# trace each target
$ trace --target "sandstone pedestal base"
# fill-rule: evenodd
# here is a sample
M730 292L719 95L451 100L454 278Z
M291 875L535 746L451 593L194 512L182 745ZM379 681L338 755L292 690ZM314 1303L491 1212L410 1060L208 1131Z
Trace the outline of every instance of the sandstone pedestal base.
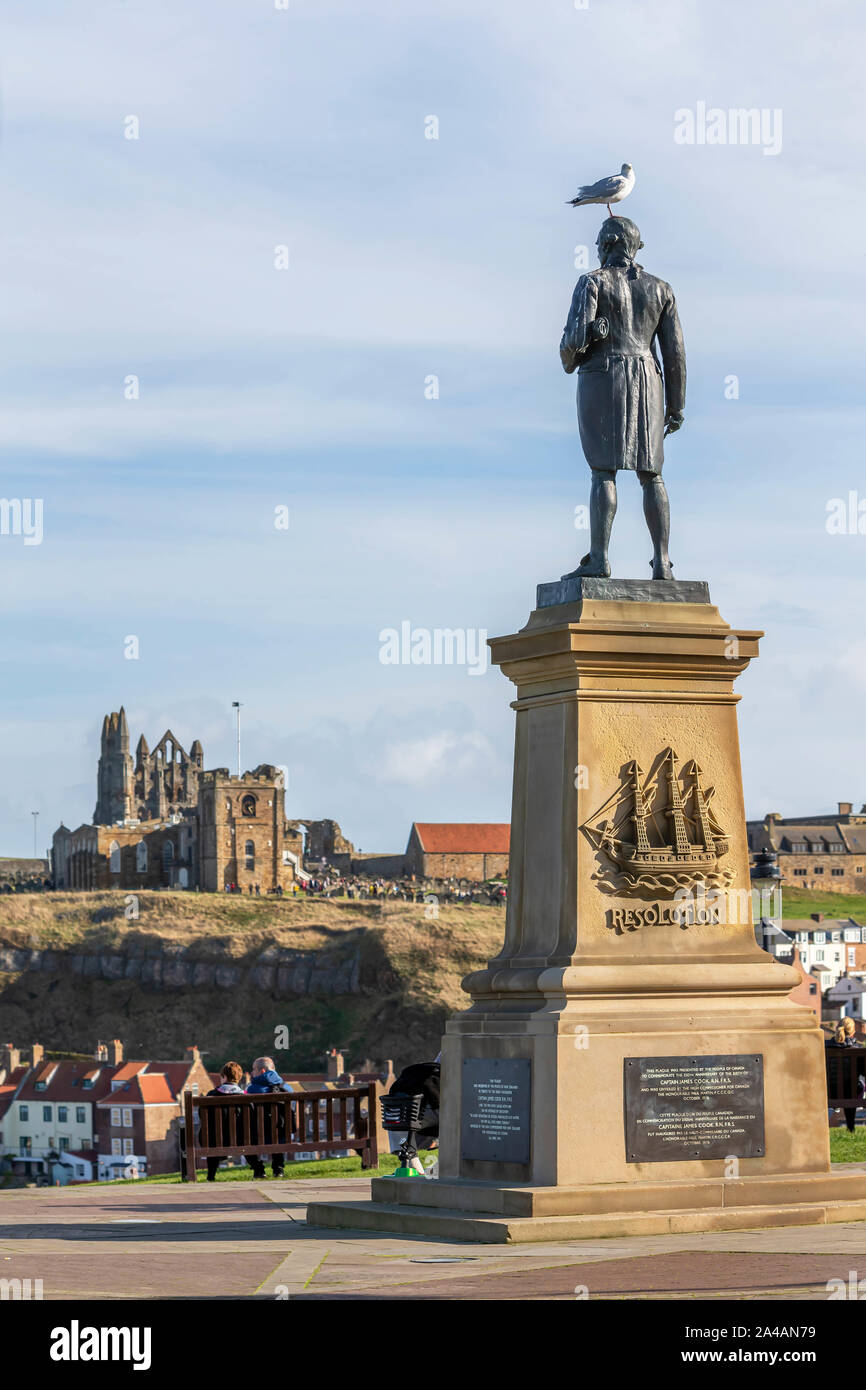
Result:
M630 1236L740 1230L837 1223L866 1219L866 1165L846 1165L829 1173L790 1175L784 1178L702 1179L690 1182L656 1182L565 1187L502 1187L495 1184L388 1178L373 1179L371 1201L310 1204L306 1221L314 1226L420 1236L476 1243L525 1243Z

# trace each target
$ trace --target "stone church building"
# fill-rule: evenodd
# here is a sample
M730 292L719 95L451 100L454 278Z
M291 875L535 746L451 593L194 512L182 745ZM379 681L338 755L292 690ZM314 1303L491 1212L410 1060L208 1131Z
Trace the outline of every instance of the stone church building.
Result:
M173 888L221 891L234 884L244 892L258 888L261 894L289 888L302 867L303 835L286 821L283 773L273 765L262 765L238 778L224 768L205 770L202 744L195 739L188 753L169 729L151 751L144 737L139 738L133 762L126 714L122 708L104 718L97 775L97 801L92 823L71 831L62 824L53 836L53 879L56 889Z

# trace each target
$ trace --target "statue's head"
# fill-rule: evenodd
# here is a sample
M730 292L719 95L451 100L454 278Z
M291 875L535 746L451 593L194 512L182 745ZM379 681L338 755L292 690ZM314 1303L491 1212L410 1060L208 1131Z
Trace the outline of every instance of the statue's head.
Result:
M597 246L600 264L604 266L614 260L632 260L638 251L644 244L641 239L639 229L635 223L626 217L611 216L603 223L597 238Z

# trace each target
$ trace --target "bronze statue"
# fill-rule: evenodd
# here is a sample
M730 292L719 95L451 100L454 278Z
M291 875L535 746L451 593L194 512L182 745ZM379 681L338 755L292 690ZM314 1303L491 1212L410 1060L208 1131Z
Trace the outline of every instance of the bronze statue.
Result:
M663 439L683 425L686 373L684 345L674 296L669 284L647 273L633 258L643 245L637 225L625 217L611 216L603 223L597 240L600 268L582 276L576 287L559 351L566 373L578 372L577 409L582 448L592 471L590 507L591 548L576 570L562 579L584 576L611 577L607 550L617 505L616 472L621 469L637 471L642 486L644 511L654 548L651 564L653 580L673 578L668 549L670 518L668 496L662 477Z

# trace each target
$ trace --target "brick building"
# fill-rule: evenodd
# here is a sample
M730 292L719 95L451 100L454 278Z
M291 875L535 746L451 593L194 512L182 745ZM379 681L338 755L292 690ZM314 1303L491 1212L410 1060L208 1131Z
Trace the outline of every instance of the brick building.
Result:
M283 772L273 765L262 765L238 778L224 768L205 772L202 744L196 739L188 753L169 729L151 752L143 736L139 740L134 763L129 750L129 731L123 707L104 718L97 775L98 793L93 823L70 830L62 824L53 836L52 875L54 887L69 890L178 888L220 892L232 883L266 893L290 887L302 863L303 835L285 819Z
M5 1045L0 1070L0 1155L14 1171L32 1174L48 1170L52 1154L69 1163L75 1177L85 1176L74 1171L80 1159L98 1166L99 1177L112 1177L132 1165L140 1175L178 1170L178 1126L184 1090L203 1095L212 1085L197 1048L189 1048L189 1059L179 1062L124 1061L122 1043L115 1039L108 1044L98 1043L93 1059L45 1060L43 1047L34 1043L30 1060L22 1064L20 1051L11 1044Z
M412 825L405 855L405 872L421 879L438 880L454 879L481 882L508 874L510 825L486 823L416 823Z
M805 888L846 893L866 893L866 806L854 814L852 803L839 802L836 815L786 818L776 813L769 813L762 821L751 821L746 824L750 851L771 848L777 853L783 884Z

